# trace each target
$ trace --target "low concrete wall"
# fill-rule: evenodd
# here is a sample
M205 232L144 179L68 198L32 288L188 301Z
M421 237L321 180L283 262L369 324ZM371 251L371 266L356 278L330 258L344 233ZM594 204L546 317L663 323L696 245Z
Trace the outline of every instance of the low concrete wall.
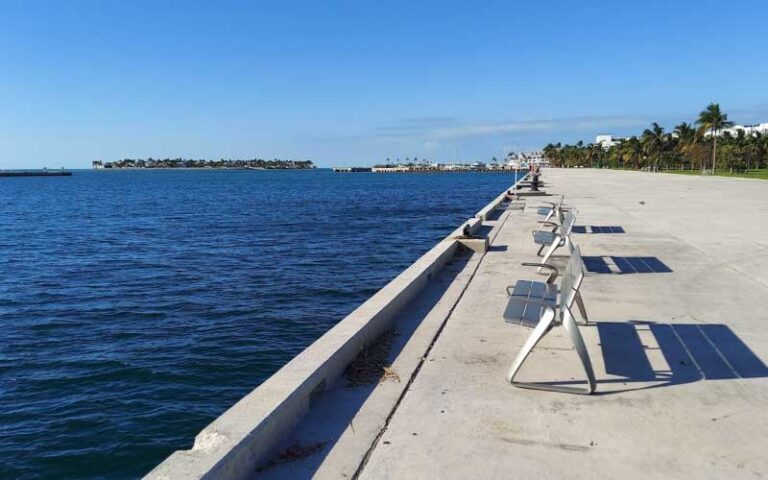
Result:
M459 246L458 237L463 236L465 225L469 225L469 233L474 234L483 224L479 213L476 218L468 220L306 349L199 433L191 450L177 451L147 475L147 479L239 479L249 477L282 438L291 431L309 409L313 394L328 388L340 378L347 366L361 350L388 329L399 310L419 293L433 276L452 258ZM505 192L482 210L491 212L506 196Z

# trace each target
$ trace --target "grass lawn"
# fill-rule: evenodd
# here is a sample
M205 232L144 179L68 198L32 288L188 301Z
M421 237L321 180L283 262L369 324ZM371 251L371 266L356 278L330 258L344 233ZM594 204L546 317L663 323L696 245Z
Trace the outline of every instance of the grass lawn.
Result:
M768 169L758 169L748 170L745 172L735 172L731 174L728 169L719 169L715 171L717 176L747 178L768 180ZM664 170L663 173L681 174L688 175L700 176L701 172L697 170L676 170L672 169L670 170Z

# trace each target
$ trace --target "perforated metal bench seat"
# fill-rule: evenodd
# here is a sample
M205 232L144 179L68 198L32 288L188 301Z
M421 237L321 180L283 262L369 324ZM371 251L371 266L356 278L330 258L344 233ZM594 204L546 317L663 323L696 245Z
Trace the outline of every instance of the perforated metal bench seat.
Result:
M550 284L542 282L525 280L519 280L508 292L510 299L503 315L503 317L507 322L531 328L535 327L538 323L543 314L544 305L548 305L555 309L559 287L555 284Z
M556 307L556 300L531 300L524 297L510 297L509 301L503 315L503 317L507 323L518 325L529 328L535 328L539 323L543 317L545 308L545 304L552 308Z
M554 232L543 230L537 230L533 232L533 239L535 244L540 245L552 245L558 237L556 233Z
M518 280L512 289L508 289L508 294L512 297L522 297L540 301L547 300L556 301L558 292L558 286L555 284L536 281L524 280Z
M537 210L537 214L540 215L547 215L552 211L552 207L539 207Z

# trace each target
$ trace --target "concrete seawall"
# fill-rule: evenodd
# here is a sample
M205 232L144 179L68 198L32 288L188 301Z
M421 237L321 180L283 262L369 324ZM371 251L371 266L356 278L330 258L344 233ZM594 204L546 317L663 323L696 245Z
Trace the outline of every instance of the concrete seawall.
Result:
M362 350L399 322L411 322L413 336L418 337L422 327L420 348L428 348L448 312L443 312L439 318L440 303L425 305L424 292L442 288L457 290L451 295L461 295L460 283L439 280L445 278L455 279L455 273L446 273L446 265L463 255L458 262L463 266L478 261L477 256L486 253L489 243L488 226L484 224L508 197L505 191L435 246L378 292L258 387L238 402L199 433L191 450L177 451L146 476L151 479L207 478L235 479L248 478L275 455L278 447L302 421L307 413L323 394L335 386L348 366ZM405 385L383 396L381 401L387 405L381 412L388 412L394 407ZM400 372L417 371L422 353L409 358ZM420 324L428 315L416 317L403 312L421 309L425 312L435 312L435 322ZM378 431L375 423L370 430L372 437ZM400 325L401 330L411 328Z

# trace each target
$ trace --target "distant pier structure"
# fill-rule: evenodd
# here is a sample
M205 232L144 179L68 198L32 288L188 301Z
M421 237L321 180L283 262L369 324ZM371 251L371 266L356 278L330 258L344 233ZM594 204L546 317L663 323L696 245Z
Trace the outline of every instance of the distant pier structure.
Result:
M370 167L333 167L332 170L338 173L346 173L367 172L372 172L373 169Z
M341 173L358 172L389 173L449 173L472 172L495 173L504 173L527 172L529 168L529 163L514 161L509 161L506 163L499 163L495 161L489 164L480 161L471 163L452 163L448 164L440 163L429 163L425 162L415 163L411 162L407 163L390 163L373 165L372 167L333 167L332 171Z
M0 170L0 177L38 177L42 176L49 177L56 176L54 177L63 176L70 176L73 174L69 171L61 170L49 170L46 169L42 170Z

